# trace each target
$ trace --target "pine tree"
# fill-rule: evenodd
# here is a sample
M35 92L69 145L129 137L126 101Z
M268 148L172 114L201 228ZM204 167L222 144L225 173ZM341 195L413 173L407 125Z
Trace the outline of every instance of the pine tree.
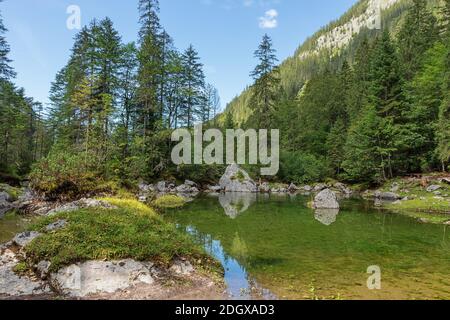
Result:
M270 128L275 111L275 102L278 90L279 81L278 69L276 65L277 60L276 56L276 52L273 46L271 38L266 34L265 34L259 47L253 55L259 60L259 64L255 68L250 74L255 81L255 82L252 88L252 99L251 103L252 107L255 111L257 119L257 124L258 128Z
M427 8L427 0L413 0L412 8L408 12L398 36L399 41L400 55L402 63L402 70L406 80L411 80L414 75L418 70L422 58L426 52L438 38L437 20Z
M395 48L388 31L385 31L380 39L375 43L372 56L369 76L370 82L369 91L371 104L377 107L378 113L384 117L400 117L402 114L402 102L403 98L402 93L402 80L400 74L400 66Z
M335 170L338 175L341 173L342 165L343 160L344 162L345 156L345 151L344 149L347 137L347 128L344 121L339 118L333 126L327 138L327 152L328 158Z
M191 44L182 56L183 72L183 88L184 100L182 104L182 108L180 111L180 116L182 117L183 121L187 128L192 128L200 112L200 108L202 104L202 94L205 84L205 78L202 67L204 66L200 62L200 58L197 52Z
M139 64L138 77L138 84L137 99L139 103L139 120L142 133L144 138L157 128L160 119L159 100L158 96L159 82L158 76L161 70L161 47L160 36L161 28L158 15L159 9L159 2L156 0L139 0L139 7L141 28L139 34L139 39L140 47L138 55Z
M15 77L15 73L11 66L10 65L11 61L8 57L9 51L10 53L10 48L6 40L4 35L7 31L6 27L4 26L3 21L1 14L1 10L0 12L0 81L3 80L8 80L14 77ZM2 1L3 0L0 0L0 5Z

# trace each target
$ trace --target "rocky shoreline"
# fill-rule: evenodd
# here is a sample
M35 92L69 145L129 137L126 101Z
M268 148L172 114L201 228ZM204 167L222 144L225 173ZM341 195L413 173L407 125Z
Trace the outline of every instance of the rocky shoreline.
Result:
M103 261L90 260L68 265L54 272L50 272L51 262L41 261L32 266L24 267L23 261L27 261L25 246L42 235L38 232L31 231L16 235L11 241L0 246L0 299L46 299L50 298L83 299L201 299L227 299L221 279L215 279L195 267L186 258L175 259L169 267L162 268L152 261L143 262L131 259ZM140 182L136 198L143 203L150 203L156 198L170 194L177 195L189 201L197 197L200 193L233 195L262 193L269 194L312 195L314 199L310 206L315 210L316 219L329 226L335 221L340 209L339 199L358 196L375 201L375 206L383 208L386 203L397 205L416 199L419 191L435 198L448 199L447 187L450 183L448 178L430 179L429 183L421 182L420 186L413 190L408 190L404 182L395 182L390 186L377 190L359 192L340 182L299 186L278 183L256 182L242 169L237 165L230 165L217 185L202 186L192 181L187 180L180 185L167 181L161 181L155 184ZM106 201L85 198L67 203L60 203L47 201L28 188L16 199L7 192L4 185L0 191L0 218L9 211L14 210L27 215L50 217L63 213L69 214L78 210L95 208L103 210L116 210L116 206ZM55 232L66 227L68 222L62 218L46 226L44 232ZM233 201L233 197L227 200L221 197L225 210ZM229 216L237 216L239 212L234 212L231 207ZM420 218L422 222L427 223L428 219ZM416 185L417 181L412 182L408 185Z

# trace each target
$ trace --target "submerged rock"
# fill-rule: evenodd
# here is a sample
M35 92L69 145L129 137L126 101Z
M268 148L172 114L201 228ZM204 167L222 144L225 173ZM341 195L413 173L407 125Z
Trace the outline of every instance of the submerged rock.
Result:
M251 205L257 201L257 195L254 193L250 193L224 193L219 195L219 201L224 210L226 215L231 218L234 219L247 210L248 210Z
M315 212L315 219L321 223L327 226L329 226L335 222L340 211L339 209L317 209Z
M330 190L330 189L326 189L322 191L316 196L314 200L313 207L316 209L339 209L340 207L339 203L337 199L336 193Z
M62 294L71 297L83 298L95 294L113 293L141 284L153 284L154 280L151 273L151 264L144 263L129 259L125 260L107 262L101 261L89 261L84 263L76 264L61 269L56 273L50 274L50 280L54 288Z
M251 179L247 172L242 169L236 164L231 164L233 165L228 166L225 173L220 180L220 185L222 189L226 192L245 192L254 193L259 192L255 182Z

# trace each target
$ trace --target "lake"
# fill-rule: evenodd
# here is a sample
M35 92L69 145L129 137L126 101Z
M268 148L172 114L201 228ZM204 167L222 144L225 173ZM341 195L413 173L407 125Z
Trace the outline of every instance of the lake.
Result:
M371 202L355 199L343 200L340 211L314 211L306 205L312 198L301 196L245 194L225 194L218 196L206 196L189 203L185 208L167 213L167 217L182 230L193 235L198 243L221 262L225 270L225 279L229 293L235 299L450 299L450 227L442 225L422 224L412 218L375 209ZM381 268L381 290L369 290L367 283L370 276L367 269L374 266Z

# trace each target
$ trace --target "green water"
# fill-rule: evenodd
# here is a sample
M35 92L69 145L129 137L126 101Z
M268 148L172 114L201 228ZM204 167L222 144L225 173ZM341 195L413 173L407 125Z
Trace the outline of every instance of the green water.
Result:
M21 232L25 229L29 222L29 221L18 215L13 212L10 212L0 218L0 244L4 243L12 239L16 234Z
M360 200L347 200L343 202L340 212L315 212L306 206L310 198L304 197L229 194L218 197L204 197L196 200L183 209L169 213L167 217L189 233L223 264L225 271L225 279L231 295L235 298L249 299L273 297L284 299L309 299L313 298L344 299L450 299L450 230L449 226L420 224L412 218L373 209L370 203ZM379 266L381 270L381 290L369 290L367 284L369 275L367 271L369 266Z

